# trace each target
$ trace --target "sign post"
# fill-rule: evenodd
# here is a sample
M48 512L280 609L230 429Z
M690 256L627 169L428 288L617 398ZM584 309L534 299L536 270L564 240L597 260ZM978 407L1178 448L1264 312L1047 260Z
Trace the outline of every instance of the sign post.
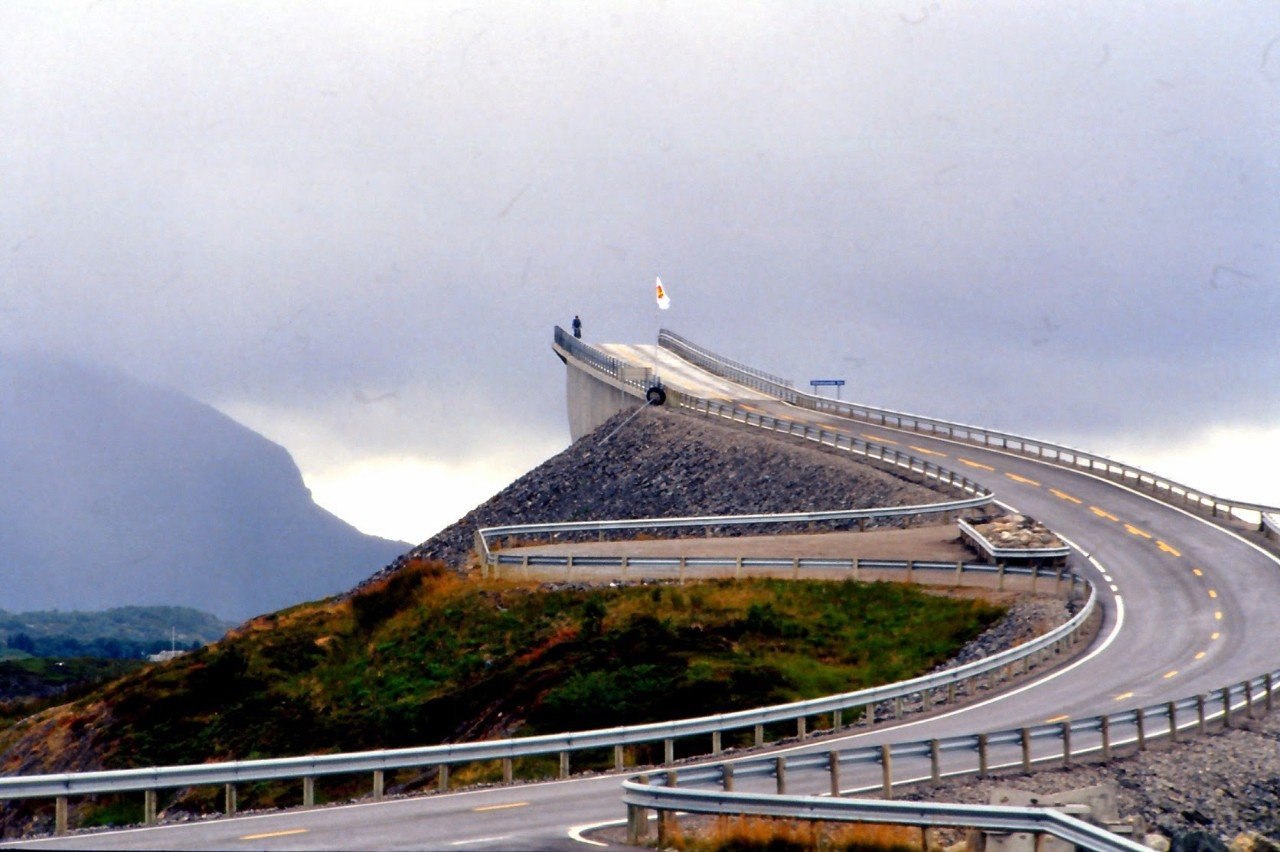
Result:
M816 393L818 387L835 387L836 399L840 400L840 388L845 385L845 381L841 379L812 379L809 383Z

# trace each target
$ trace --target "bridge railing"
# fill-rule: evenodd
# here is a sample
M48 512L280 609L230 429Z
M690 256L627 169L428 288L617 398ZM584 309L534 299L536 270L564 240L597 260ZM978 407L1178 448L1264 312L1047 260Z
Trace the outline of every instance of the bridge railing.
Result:
M1139 468L1096 454L1011 433L877 407L830 399L798 391L789 383L762 378L762 374L693 344L673 332L662 330L659 334L659 345L709 372L771 395L802 408L830 413L860 421L999 449L1100 476L1144 492L1172 505L1191 508L1211 517L1233 518L1256 524L1262 531L1280 535L1274 517L1269 524L1266 516L1280 514L1280 508L1218 497Z

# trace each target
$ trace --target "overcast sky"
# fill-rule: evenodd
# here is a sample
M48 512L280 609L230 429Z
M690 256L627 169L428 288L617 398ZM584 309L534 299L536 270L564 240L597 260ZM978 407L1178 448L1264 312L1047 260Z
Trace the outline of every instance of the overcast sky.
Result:
M17 2L0 2L0 348L39 349L116 367L211 403L290 449L320 501L369 532L418 541L568 443L563 368L549 350L552 328L581 314L589 340L652 343L660 323L729 356L796 379L846 378L845 397L1067 441L1254 499L1280 503L1280 11L1274 3L617 2L327 3ZM655 273L668 285L674 307L660 316L652 302ZM1240 460L1246 442L1267 446L1261 462Z

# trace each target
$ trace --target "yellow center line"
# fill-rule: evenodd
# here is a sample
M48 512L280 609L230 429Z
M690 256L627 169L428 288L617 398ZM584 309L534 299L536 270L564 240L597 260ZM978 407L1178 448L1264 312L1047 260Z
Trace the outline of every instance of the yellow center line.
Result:
M970 467L990 471L995 471L994 467L960 457L957 459L962 463Z
M518 808L528 806L529 802L525 801L523 802L504 803L475 807L472 811L477 813Z
M1046 723L1049 724L1066 721L1070 719L1069 715L1064 714L1059 716L1053 717L1046 720Z
M1222 611L1215 611L1214 616L1215 620L1222 620L1223 616Z
M1162 677L1165 679L1169 679L1174 677L1178 674L1178 670L1173 670L1167 673Z
M1005 476L1014 481L1038 487L1042 484L1041 483L1031 479L1014 474L1006 471Z
M1161 540L1157 540L1156 543L1160 550L1169 554L1175 557L1181 557L1181 552Z
M1078 505L1082 504L1082 500L1066 493L1055 488L1051 488L1050 491L1053 495L1059 498L1073 503Z
M910 449L928 455L946 458L946 454L929 449L913 445L908 445Z
M1198 660L1202 659L1207 655L1207 651L1200 651L1195 655L1195 659Z
M1096 506L1091 506L1090 509L1094 514L1102 518L1110 520L1114 522L1118 522L1119 518Z
M1218 594L1217 594L1216 590L1211 589L1207 591L1210 598L1217 598Z
M1117 701L1121 701L1125 700L1134 696L1134 692L1130 691L1131 692L1126 692L1116 696L1115 699Z
M290 836L308 833L309 830L304 828L285 830L266 833L248 835L238 838L243 841L248 841L279 837Z
M1193 573L1198 577L1203 577L1204 575L1202 570L1198 568L1193 568Z
M1211 634L1211 640L1217 640L1221 637L1219 632L1215 632Z
M1153 537L1151 534L1131 524L1126 523L1125 527L1128 532L1136 536L1139 536L1146 539L1152 539Z
M869 440L880 443L892 445L897 445L898 442L885 437L873 435L866 433L862 433L862 437Z

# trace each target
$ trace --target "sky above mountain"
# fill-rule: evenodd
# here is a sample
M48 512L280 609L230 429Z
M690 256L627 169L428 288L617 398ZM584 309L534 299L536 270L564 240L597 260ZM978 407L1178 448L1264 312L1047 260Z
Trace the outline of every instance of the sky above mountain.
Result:
M661 324L728 356L795 379L845 378L844 397L1048 437L1142 462L1206 488L1280 504L1280 248L1280 16L1272 3L736 3L156 3L0 4L0 349L33 349L107 366L181 390L237 418L290 450L319 502L368 532L419 541L568 443L562 368L549 349L552 327L582 315L588 340L652 343ZM651 288L661 274L674 304L660 315Z

